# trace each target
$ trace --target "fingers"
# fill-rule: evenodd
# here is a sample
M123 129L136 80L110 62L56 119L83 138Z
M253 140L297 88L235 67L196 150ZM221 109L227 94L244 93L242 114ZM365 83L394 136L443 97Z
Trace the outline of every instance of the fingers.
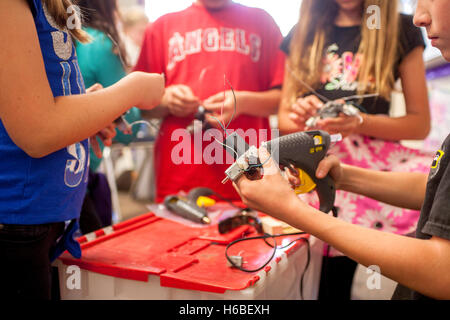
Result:
M297 100L297 101L304 109L307 113L314 116L317 112L318 109L322 108L324 104L315 96L313 94L302 99Z
M210 104L223 102L226 98L227 96L226 92L220 92L208 98L203 102L206 104Z
M301 185L301 181L300 179L298 170L294 169L295 168L288 167L286 171L287 178L292 187L295 189L295 188L300 186Z
M102 158L102 151L100 147L100 145L96 137L96 136L90 138L90 145L93 151L97 158Z
M217 113L223 108L224 108L225 110L226 106L223 102L221 103L208 103L205 101L203 105L204 106L206 110Z
M258 151L260 161L263 165L263 171L265 176L268 175L280 174L280 170L278 166L270 154L265 147L261 147Z
M169 109L172 114L176 116L183 117L193 113L196 111L200 104L200 100L195 96L190 88L184 85L174 85L167 88L165 102Z
M320 179L324 178L329 174L333 167L337 167L341 164L340 163L337 157L333 156L328 156L330 157L327 157L319 163L319 165L316 171L316 177Z
M90 93L103 89L103 86L99 83L97 83L95 84L87 89L86 88L86 93Z
M359 119L356 117L342 115L338 118L334 118L330 119L318 120L317 127L332 134L341 133L344 137L354 132L358 129L359 124Z
M260 162L264 164L263 167L266 168L270 167L273 161L270 154L266 148L265 147L261 147L260 149L259 147L258 153L260 161Z
M231 96L228 91L226 92L222 92L210 97L203 102L203 105L207 110L218 113L219 111L223 109L228 110L235 107L234 99L231 98Z
M186 104L191 103L200 103L199 99L195 96L190 88L184 85L178 85L172 87L172 91L173 97L178 99L182 101L182 102Z
M110 125L109 126L101 130L98 134L102 139L103 140L111 140L116 136L116 132L115 127L116 126Z
M258 150L259 161L263 164L264 174L265 175L276 168L277 172L279 172L278 168L275 164L270 154L267 150L266 148L262 147ZM242 186L251 181L244 175L243 175L237 179L234 183L238 189L242 189Z
M289 115L289 118L293 121L304 124L307 120L317 114L317 110L321 108L324 104L315 96L311 95L304 98L299 98L296 103L292 105L291 110L292 111Z

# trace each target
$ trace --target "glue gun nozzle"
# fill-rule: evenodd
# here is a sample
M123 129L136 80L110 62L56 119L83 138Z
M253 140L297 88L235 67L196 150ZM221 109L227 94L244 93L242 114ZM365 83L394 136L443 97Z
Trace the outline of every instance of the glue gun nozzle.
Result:
M341 134L333 134L335 135L331 135L331 143L334 143L339 142L343 140L343 138Z
M210 224L211 222L210 218L206 216L205 215L202 219L202 222L205 224Z

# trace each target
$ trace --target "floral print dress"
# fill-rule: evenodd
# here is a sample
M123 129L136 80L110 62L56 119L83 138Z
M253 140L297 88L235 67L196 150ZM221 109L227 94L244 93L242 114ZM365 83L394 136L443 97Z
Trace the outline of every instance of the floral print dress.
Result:
M434 154L408 148L399 143L381 140L359 135L352 135L337 144L330 149L330 153L338 157L342 163L372 170L394 172L417 172L428 173ZM350 223L377 230L402 235L408 235L415 232L420 213L419 211L403 209L396 207L356 194L338 190L336 196L335 204L338 209L338 218ZM300 197L315 207L319 207L318 197L314 192ZM342 255L332 248L330 252L330 256Z
M433 159L433 154L409 148L404 146L398 142L388 141L361 135L351 135L331 148L330 153L335 155L345 164L379 171L396 172L417 172L428 173L430 165ZM347 222L382 231L403 235L411 234L415 232L420 213L419 211L402 209L373 200L366 197L343 191L337 191L335 204L338 209L338 217ZM357 77L362 61L362 56L349 52L343 52L340 56L337 52L340 47L336 44L332 44L328 49L324 61L324 71L321 78L323 88L321 93L335 91L355 91L358 85ZM319 207L317 195L310 194L301 197L315 207ZM330 252L330 256L340 255L333 248Z

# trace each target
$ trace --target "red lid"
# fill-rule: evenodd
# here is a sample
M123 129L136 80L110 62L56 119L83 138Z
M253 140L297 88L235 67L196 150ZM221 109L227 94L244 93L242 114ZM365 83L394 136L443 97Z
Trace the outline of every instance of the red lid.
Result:
M79 238L82 250L82 259L75 259L66 252L59 258L65 265L77 265L83 269L120 278L142 281L148 281L148 275L160 276L160 286L223 293L227 290L242 290L254 284L259 278L256 273L247 273L228 266L225 256L226 245L232 241L242 237L246 233L254 233L253 227L243 226L225 235L219 235L217 225L213 225L207 228L192 228L176 222L156 217L152 212L105 229L99 230L93 234ZM244 268L249 269L255 269L264 264L272 256L273 249L261 240L253 240L238 243L229 249L228 255L242 255L244 259ZM303 242L297 242L285 253L289 255L301 246ZM289 236L288 239L295 239L299 236ZM271 267L267 267L264 272L270 272ZM95 236L95 240L87 240ZM278 263L281 259L274 260Z

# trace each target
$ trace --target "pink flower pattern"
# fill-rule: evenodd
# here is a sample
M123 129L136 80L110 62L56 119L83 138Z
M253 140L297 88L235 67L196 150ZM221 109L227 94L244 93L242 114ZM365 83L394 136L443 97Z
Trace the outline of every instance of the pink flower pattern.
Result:
M326 55L323 60L323 64L324 66L321 78L321 82L325 85L326 90L348 90L353 91L357 89L358 85L357 78L362 62L362 55L358 53L356 54L349 51L343 53L341 57L335 52L339 49L335 43L328 48Z

